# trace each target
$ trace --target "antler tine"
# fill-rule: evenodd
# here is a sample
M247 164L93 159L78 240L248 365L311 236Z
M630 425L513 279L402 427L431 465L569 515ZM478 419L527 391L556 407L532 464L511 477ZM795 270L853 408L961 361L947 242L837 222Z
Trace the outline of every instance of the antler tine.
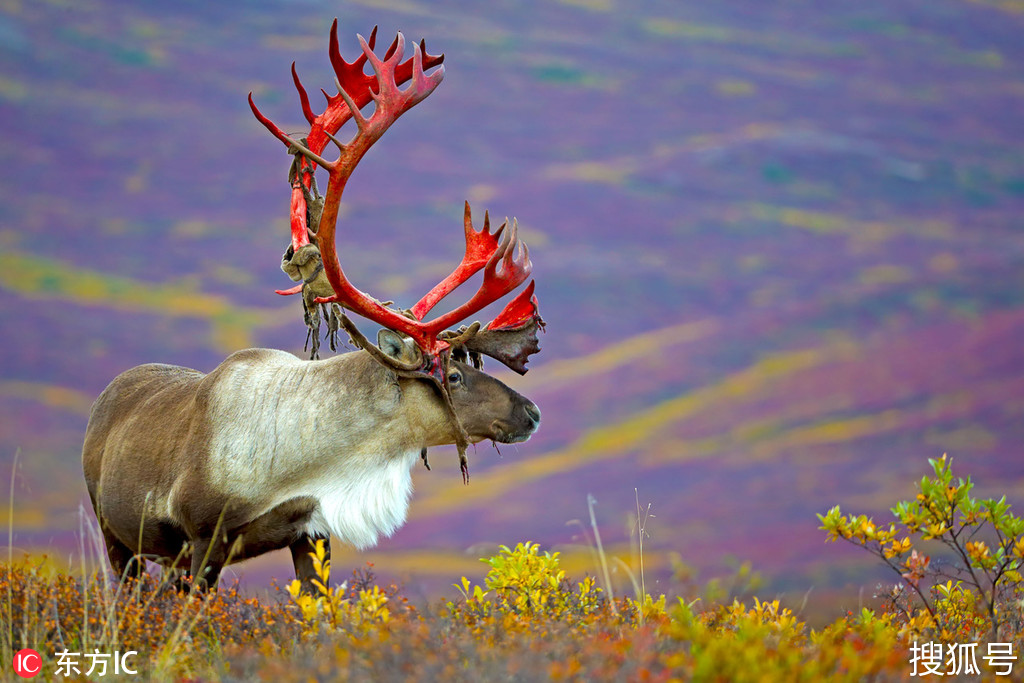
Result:
M461 262L452 273L433 288L416 303L411 310L416 319L421 320L438 303L486 265L488 261L500 244L499 238L504 230L506 224L502 223L493 234L490 230L489 214L485 212L483 228L478 232L472 224L471 209L467 200L464 210L464 227L466 246L465 253Z
M300 143L294 140L286 134L275 124L259 110L254 101L252 92L250 92L248 98L249 105L255 117L276 137L291 149L293 147L302 153L308 158L326 168L332 167L332 162L325 160L316 153Z
M414 98L410 106L423 100L432 92L436 85L431 79L434 74L428 77L424 70L424 63L425 41L422 41L418 44L414 44L413 48L412 79L412 85L408 90L413 94ZM394 73L394 77L396 80L399 76L398 71L402 64L397 64Z
M504 233L501 243L488 260L484 268L484 280L477 292L465 304L423 325L435 335L452 325L470 316L519 287L533 271L527 246L519 240L517 224L514 220L508 231Z
M254 115L261 124L265 127L276 137L286 145L292 145L292 140L283 131L259 110L254 101L252 92L250 92L248 98L249 105Z
M337 30L337 20L335 20L331 29L329 48L329 57L334 71L341 79L362 77L367 78L363 72L363 67L366 62L366 55L361 53L354 62L349 63L341 56ZM372 51L375 45L378 27L374 26L367 41Z
M486 329L493 330L517 326L529 319L537 310L537 299L534 294L535 282L531 280L529 284L523 291L507 304L499 314L486 325Z
M291 68L293 82L299 95L300 101L304 116L309 124L312 125L316 123L316 116L313 112L309 101L308 94L303 85L297 73L296 62L293 61Z
M368 125L368 122L361 112L360 108L354 101L342 84L339 78L335 76L335 84L341 97L347 106L349 111L349 116L355 121L360 133L365 133Z
M370 63L377 78L379 87L378 94L382 93L386 87L392 85L385 81L384 76L385 65L389 66L392 76L394 72L395 62L404 56L404 46L405 42L404 35L399 30L395 39L382 60L375 54L361 34L357 34L357 38L363 50L364 55Z

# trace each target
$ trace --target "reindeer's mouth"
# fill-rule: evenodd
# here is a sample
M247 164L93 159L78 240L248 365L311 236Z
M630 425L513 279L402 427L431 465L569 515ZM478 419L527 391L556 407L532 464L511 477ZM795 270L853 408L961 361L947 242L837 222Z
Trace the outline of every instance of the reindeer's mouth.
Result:
M507 444L519 443L527 441L532 435L536 428L525 431L513 431L505 427L492 426L493 429L491 439L496 442Z
M515 424L499 419L491 422L491 439L496 442L509 444L527 441L539 427L541 416L540 411L534 403L528 403L523 411L524 419L516 420Z

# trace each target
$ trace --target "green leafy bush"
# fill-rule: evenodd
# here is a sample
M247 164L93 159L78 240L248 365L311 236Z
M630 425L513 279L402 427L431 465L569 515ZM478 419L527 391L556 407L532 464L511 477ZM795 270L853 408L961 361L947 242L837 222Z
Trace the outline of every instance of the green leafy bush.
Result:
M923 476L915 500L899 502L891 510L897 522L885 526L864 515L843 515L838 505L819 517L830 540L843 539L869 551L900 576L901 581L888 596L889 607L915 634L935 633L944 640L990 638L991 642L1019 633L1022 623L1022 565L1024 561L1024 520L1014 515L1005 499L977 499L971 496L974 485L970 477L953 479L952 460L945 457L929 460L934 476ZM923 546L928 543L946 551L949 560L936 563Z
M607 605L600 590L590 576L575 584L567 579L559 564L559 552L539 554L539 545L535 543L519 543L514 549L501 545L498 555L481 560L490 566L484 581L487 591L475 586L465 577L455 587L462 593L467 611L485 617L495 612L507 615L519 615L530 618L563 619L571 616L584 617L594 614ZM448 602L449 610L457 607Z

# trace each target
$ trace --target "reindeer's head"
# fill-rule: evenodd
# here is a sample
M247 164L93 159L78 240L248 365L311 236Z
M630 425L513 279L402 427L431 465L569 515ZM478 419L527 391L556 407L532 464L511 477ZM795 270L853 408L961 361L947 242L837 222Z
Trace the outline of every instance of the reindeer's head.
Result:
M459 266L408 310L396 310L361 291L348 281L338 260L335 237L341 198L346 182L361 158L399 116L432 93L444 77L443 55L428 55L423 42L414 46L413 56L404 61L404 38L400 32L381 60L373 51L376 27L367 42L359 35L363 55L350 64L340 56L336 19L331 30L329 56L335 71L338 96L327 95L327 108L316 116L293 65L292 74L310 130L300 141L288 136L257 109L250 94L249 103L257 119L287 146L294 159L289 177L291 184L291 242L282 260L282 269L302 285L278 293L301 294L313 344L313 358L317 356L321 315L325 316L333 350L333 333L343 327L355 343L402 378L431 382L440 394L451 420L466 477L465 444L488 438L504 442L525 441L537 427L541 414L534 404L480 370L482 355L491 356L522 375L530 355L539 351L537 329L543 329L532 282L492 321L482 327L480 323L449 329L520 287L528 279L532 269L527 247L519 239L516 221L492 231L487 213L481 230L474 229L467 201L464 216L466 251ZM430 320L423 320L436 304L482 269L483 281L476 293L460 306ZM382 325L385 329L376 346L368 341L344 314L346 309ZM324 197L319 194L314 176L318 166L328 170L329 180ZM348 142L341 142L335 135L352 118L358 129ZM340 151L338 159L329 162L320 155L332 141ZM369 118L360 111L372 101L375 107ZM362 71L368 61L374 72L372 76ZM492 407L507 402L507 413Z
M473 443L488 439L501 443L515 443L526 441L539 426L541 414L539 408L531 401L495 378L468 364L450 359L446 374L452 407L469 441ZM385 329L378 334L377 346L384 354L401 363L414 363L420 352L410 338ZM442 443L457 442L458 434L452 430ZM454 429L455 425L449 420L449 428Z

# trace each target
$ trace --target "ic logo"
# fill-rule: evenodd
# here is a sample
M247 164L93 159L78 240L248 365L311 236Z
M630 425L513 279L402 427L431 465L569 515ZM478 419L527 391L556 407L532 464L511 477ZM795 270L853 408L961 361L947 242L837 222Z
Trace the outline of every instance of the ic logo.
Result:
M39 653L32 649L23 649L15 654L13 665L14 670L21 678L31 678L40 673L42 666L42 661Z

